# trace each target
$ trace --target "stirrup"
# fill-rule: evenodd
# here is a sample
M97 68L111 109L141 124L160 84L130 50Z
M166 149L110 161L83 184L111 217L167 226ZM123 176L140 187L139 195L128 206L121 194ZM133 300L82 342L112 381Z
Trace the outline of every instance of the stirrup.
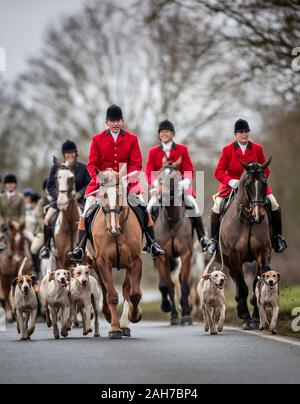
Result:
M218 248L218 241L214 238L210 240L209 241L207 245L206 252L206 253L211 256L213 256L213 255Z
M40 251L39 256L40 259L49 259L50 257L50 252L49 248L44 246Z
M81 263L83 259L84 255L84 253L83 249L77 246L74 250L68 253L68 258L72 261L79 263Z
M0 252L1 252L5 251L7 247L5 243L1 242L0 243Z
M284 252L287 248L287 244L285 240L282 235L276 235L273 240L273 246L274 250L276 253L280 253Z
M161 256L165 255L165 251L161 249L161 248L157 243L153 243L150 248L150 252L152 255L154 259L155 259Z

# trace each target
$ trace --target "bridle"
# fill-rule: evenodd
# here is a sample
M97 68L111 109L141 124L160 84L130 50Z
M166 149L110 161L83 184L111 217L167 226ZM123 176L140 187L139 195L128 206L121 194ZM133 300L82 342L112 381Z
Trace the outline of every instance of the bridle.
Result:
M59 194L63 194L67 195L69 201L74 200L75 198L75 178L74 176L73 183L73 187L69 189L63 190L65 189L58 189L57 192ZM59 171L63 170L67 170L72 172L72 170L68 167L64 165L62 165L58 167L57 172L58 173ZM57 179L57 174L56 175L56 181Z
M263 199L254 200L250 198L248 191L246 182L245 180L244 188L244 192L246 199L247 203L245 204L240 204L239 207L240 217L242 217L248 221L250 223L254 223L255 221L252 214L253 210L257 207L261 208L265 208L268 203L266 195ZM255 174L253 175L265 173L263 172L265 171L258 166L260 165L255 164L254 163L253 168L254 169L248 170L247 169L247 174Z

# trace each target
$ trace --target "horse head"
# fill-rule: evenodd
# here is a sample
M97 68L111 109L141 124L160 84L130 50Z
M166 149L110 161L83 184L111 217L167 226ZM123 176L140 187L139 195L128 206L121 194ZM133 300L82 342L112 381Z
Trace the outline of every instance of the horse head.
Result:
M121 234L122 229L120 219L124 214L128 206L127 203L127 188L126 183L124 180L125 169L121 169L119 173L114 171L113 169L108 169L103 172L97 172L97 176L99 180L101 191L102 205L102 209L105 216L106 230L109 235L113 236L117 236Z
M75 169L74 165L70 164L71 163L65 162L60 163L55 156L54 159L54 163L57 169L56 175L57 195L58 195L57 200L57 206L60 211L66 211L70 203L74 198L76 192L75 187L75 173L74 169Z
M24 233L25 227L25 223L23 222L17 222L13 220L11 220L8 224L8 240L13 261L17 264L21 261L22 257L24 257L25 241Z
M240 184L240 188L244 194L246 200L250 205L250 213L252 219L253 217L254 222L259 224L263 222L265 215L265 210L264 208L266 204L267 194L267 177L265 171L271 163L272 157L263 164L259 164L254 162L247 163L242 163L242 166L246 169L241 179Z
M169 161L165 156L163 159L163 165L159 173L159 194L164 206L170 206L172 201L172 205L176 201L175 205L182 206L182 191L180 188L179 183L182 179L180 171L179 173L179 168L182 162L181 156L176 162Z

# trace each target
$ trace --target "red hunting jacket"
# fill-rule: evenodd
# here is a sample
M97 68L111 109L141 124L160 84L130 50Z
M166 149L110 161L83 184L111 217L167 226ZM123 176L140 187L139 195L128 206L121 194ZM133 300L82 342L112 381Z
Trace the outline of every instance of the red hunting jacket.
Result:
M244 171L244 169L241 162L246 163L255 162L261 164L265 163L266 159L263 148L260 144L257 144L253 142L249 142L244 156L238 142L234 142L224 147L222 154L216 168L215 173L215 178L221 183L219 189L220 197L225 197L229 195L231 191L231 189L224 191L229 185L229 181L233 179L240 179ZM272 194L272 189L268 185L267 194ZM267 167L266 172L268 178L270 174L270 169Z
M169 158L168 159L169 161L176 162L181 156L182 162L180 168L182 178L188 178L192 183L193 177L194 179L195 170L188 151L187 147L183 145L173 143ZM153 147L149 150L145 169L148 182L149 186L152 187L153 183L157 178L157 175L154 175L154 172L159 172L163 165L163 158L167 157L161 145ZM191 186L187 193L191 195L196 196L195 190Z
M102 172L109 168L110 168L117 172L120 172L120 164L127 163L127 175L137 170L139 174L142 169L142 156L137 136L125 130L122 130L119 135L116 144L109 130L105 130L102 132L94 136L92 140L87 168L92 179L87 188L85 194L88 195L99 188L99 182L96 173L96 168ZM128 192L134 188L134 192L139 192L139 183L137 182L128 185Z

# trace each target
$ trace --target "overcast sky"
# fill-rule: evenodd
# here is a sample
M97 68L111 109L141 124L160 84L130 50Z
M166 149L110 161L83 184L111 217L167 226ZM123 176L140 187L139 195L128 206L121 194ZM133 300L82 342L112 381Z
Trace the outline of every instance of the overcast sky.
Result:
M80 6L86 3L86 0L0 0L0 48L4 48L6 52L6 72L1 72L5 79L10 80L14 79L26 66L26 59L34 54L38 51L46 29L50 24L58 21L64 15L72 14L77 11Z

